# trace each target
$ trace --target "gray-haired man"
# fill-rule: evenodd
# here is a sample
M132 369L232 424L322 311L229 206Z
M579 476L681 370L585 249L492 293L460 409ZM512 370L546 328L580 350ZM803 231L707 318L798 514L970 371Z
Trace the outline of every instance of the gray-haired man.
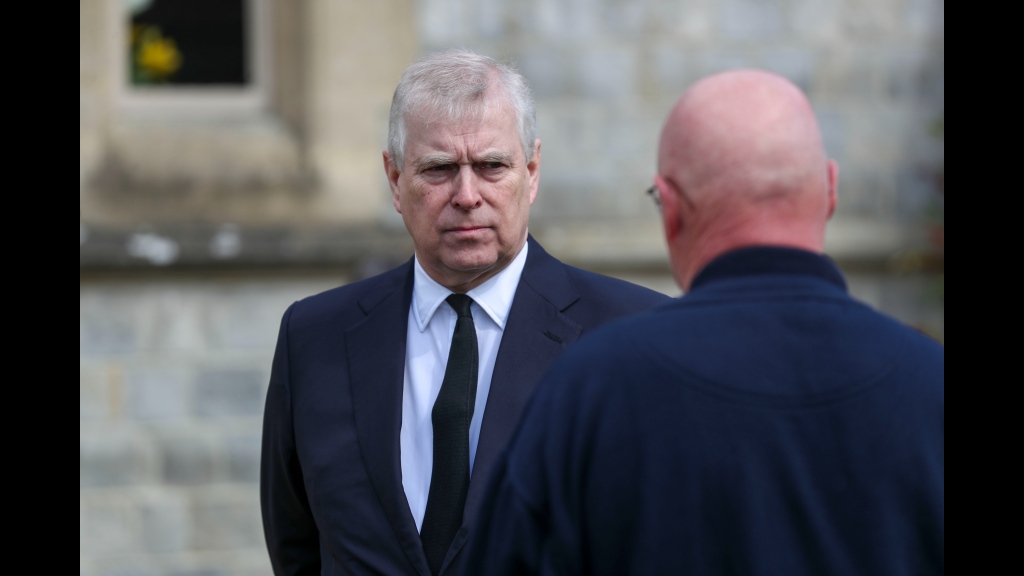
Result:
M265 411L261 489L265 534L276 574L455 574L461 572L463 551L490 467L509 436L536 381L551 361L585 332L618 317L659 304L668 298L643 288L567 266L547 254L528 234L529 211L538 191L541 157L532 99L524 79L512 69L472 52L457 50L430 55L408 67L394 95L384 165L395 205L412 237L416 256L396 270L296 302L284 313Z

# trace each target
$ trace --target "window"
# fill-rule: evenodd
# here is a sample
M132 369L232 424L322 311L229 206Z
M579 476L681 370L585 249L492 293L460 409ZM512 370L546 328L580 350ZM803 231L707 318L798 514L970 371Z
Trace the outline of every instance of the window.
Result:
M206 85L245 86L248 81L245 15L244 0L137 0L127 5L126 32L129 39L126 49L129 83L133 86L173 86Z
M268 105L269 67L269 38L267 18L268 0L116 0L113 4L114 29L119 41L115 43L118 64L114 77L119 112L132 116L250 117L266 110Z

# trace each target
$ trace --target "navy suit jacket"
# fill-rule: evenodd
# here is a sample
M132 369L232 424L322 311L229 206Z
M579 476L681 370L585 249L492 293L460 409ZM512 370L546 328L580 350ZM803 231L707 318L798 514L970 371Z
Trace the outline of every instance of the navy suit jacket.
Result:
M831 262L817 254L786 248L750 248L723 255L700 272L686 297L597 330L558 359L536 390L505 455L498 459L467 554L467 573L491 576L536 574L883 575L941 574L944 569L944 350L940 344L848 297L842 276Z
M265 409L261 471L261 499L265 534L275 574L342 574L431 575L402 485L400 461L400 436L407 325L413 285L412 260L395 270L296 302L283 316ZM657 292L561 264L530 238L529 252L499 347L479 438L473 474L464 511L464 524L454 539L442 569L442 574L459 574L463 562L461 552L480 502L483 486L496 457L517 423L520 413L537 380L552 361L585 332L614 319L670 300Z

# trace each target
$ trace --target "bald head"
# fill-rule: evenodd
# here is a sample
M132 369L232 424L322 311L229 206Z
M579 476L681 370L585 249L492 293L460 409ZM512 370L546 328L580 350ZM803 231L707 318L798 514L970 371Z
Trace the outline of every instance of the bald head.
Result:
M836 168L826 157L814 112L801 90L781 76L753 69L719 73L699 81L680 98L667 119L660 139L658 167L663 197L669 217L682 220L665 224L669 243L681 242L680 263L673 253L673 265L696 269L676 273L685 290L698 269L723 251L753 245L781 245L822 251L825 225L834 208Z

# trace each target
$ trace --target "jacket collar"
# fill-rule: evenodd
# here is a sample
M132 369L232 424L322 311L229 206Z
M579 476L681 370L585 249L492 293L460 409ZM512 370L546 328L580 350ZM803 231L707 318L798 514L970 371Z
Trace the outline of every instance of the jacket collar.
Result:
M737 249L726 253L714 259L699 272L691 284L690 292L715 282L736 278L763 275L795 275L816 277L831 283L843 290L847 290L846 282L835 263L825 255L799 249L775 246L760 246Z

